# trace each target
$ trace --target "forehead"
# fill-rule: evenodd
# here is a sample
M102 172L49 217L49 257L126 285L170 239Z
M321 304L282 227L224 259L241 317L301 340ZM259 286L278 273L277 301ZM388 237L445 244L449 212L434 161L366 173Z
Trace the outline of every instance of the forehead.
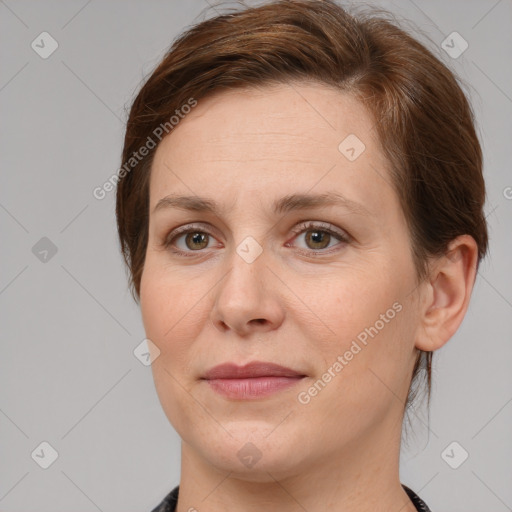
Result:
M386 162L374 127L374 120L361 102L347 94L327 86L314 83L289 83L268 87L223 91L202 99L158 146L153 162L150 186L150 209L167 193L176 192L201 195L238 197L257 193L275 195L279 192L304 191L312 189L320 193L336 188L356 201L371 190L364 190L379 180L387 182ZM376 202L384 199L383 194L376 194Z

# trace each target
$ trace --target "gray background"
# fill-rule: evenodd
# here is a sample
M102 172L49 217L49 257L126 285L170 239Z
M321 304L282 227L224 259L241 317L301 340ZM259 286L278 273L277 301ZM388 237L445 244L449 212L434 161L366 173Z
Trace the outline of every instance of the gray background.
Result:
M188 26L216 13L205 0L169 1L26 1L0 0L0 142L1 182L0 188L1 256L0 297L1 318L0 397L0 508L1 512L118 511L150 511L179 480L179 439L161 410L149 370L132 353L145 337L138 308L129 295L116 237L113 192L100 202L91 193L118 170L126 111L144 76L152 70L174 38ZM487 212L491 239L491 253L481 266L469 313L454 338L434 356L434 388L430 420L423 409L413 419L415 432L401 458L401 480L421 495L434 512L483 512L512 510L512 374L509 370L512 352L512 279L510 269L512 202L510 151L512 127L512 1L402 1L373 3L416 23L426 34L418 36L467 82L485 153L485 174L488 190ZM453 30L461 34L470 46L459 58L450 58L440 45ZM45 60L30 47L43 30L49 32L60 46ZM56 449L59 456L48 469L42 469L31 455L44 440ZM454 441L460 444L449 454L454 461L466 450L470 457L456 470L447 464L445 448ZM45 236L58 248L42 262L34 247Z

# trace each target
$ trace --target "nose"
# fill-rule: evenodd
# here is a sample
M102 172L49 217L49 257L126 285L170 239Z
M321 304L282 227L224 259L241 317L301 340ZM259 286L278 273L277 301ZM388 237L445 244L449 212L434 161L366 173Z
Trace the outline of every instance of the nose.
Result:
M222 332L234 331L241 336L247 336L254 332L261 333L279 328L284 319L285 313L282 302L279 298L279 286L283 286L279 280L266 264L266 259L263 254L249 264L238 253L234 252L230 262L230 267L225 275L214 289L215 296L210 318L214 326Z

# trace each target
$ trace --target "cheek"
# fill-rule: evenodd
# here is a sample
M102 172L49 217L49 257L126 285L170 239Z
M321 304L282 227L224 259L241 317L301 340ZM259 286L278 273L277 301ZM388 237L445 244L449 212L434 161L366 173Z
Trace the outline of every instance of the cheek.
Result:
M159 285L157 276L146 268L141 279L140 294L140 303L142 319L147 337L157 345L161 351L164 347L162 343L166 331L172 324L172 320L165 311L169 297L162 286Z
M346 342L377 321L380 315L390 308L400 298L400 291L398 286L386 277L387 271L379 272L369 272L367 268L362 268L347 272L343 270L338 274L330 274L316 279L314 283L310 281L301 283L301 298L316 315L315 327L317 336L309 335L307 339L324 342L323 346L316 345L316 350L342 347ZM320 324L323 334L319 336L318 328ZM306 322L298 320L303 326L307 326Z
M308 348L308 352L318 354L322 363L318 368L320 380L333 382L332 388L339 388L340 393L352 392L354 396L367 395L370 402L374 401L371 396L376 386L385 392L386 384L392 389L396 389L403 395L404 380L409 371L409 365L413 351L414 331L414 307L408 294L409 288L406 283L390 278L395 274L388 269L365 275L354 273L336 284L323 288L323 293L310 294L305 300L315 304L315 311L319 311L320 324L317 320L314 329L304 322L301 323L307 331L303 335L311 344ZM379 377L385 382L379 384Z
M168 269L162 267L155 264L149 259L144 270L141 280L140 295L141 312L145 329L147 336L159 346L160 350L165 351L175 338L185 340L193 335L193 329L200 306L198 299L201 294L198 290L194 291L190 284L190 280L184 279Z
M208 321L208 310L204 308L205 300L200 300L206 290L200 289L191 284L191 280L164 266L155 264L150 258L141 279L140 305L146 336L158 347L159 355L151 364L156 387L162 401L162 394L176 397L182 388L188 390L193 379L192 364L199 356L193 342L200 337L201 331ZM168 407L173 407L170 400Z
M336 332L323 338L320 345L309 347L309 352L321 355L322 364L317 366L318 372L299 392L303 393L298 397L305 422L315 418L314 425L321 424L325 436L331 446L359 435L363 436L377 425L384 425L393 410L399 415L407 397L412 360L413 346L411 332L413 311L401 302L394 300L395 294L377 293L361 298L352 297L351 308L339 307L349 297L341 293L341 301L331 301L337 304L338 309L323 310L331 317L330 327Z
M198 416L198 412L191 400L185 375L190 365L190 343L197 335L193 328L194 308L198 296L187 298L187 284L169 275L168 271L157 266L149 259L146 264L141 280L140 293L140 307L146 336L158 347L159 353L152 363L151 367L156 391L163 410L180 435L185 438L189 426L185 418Z

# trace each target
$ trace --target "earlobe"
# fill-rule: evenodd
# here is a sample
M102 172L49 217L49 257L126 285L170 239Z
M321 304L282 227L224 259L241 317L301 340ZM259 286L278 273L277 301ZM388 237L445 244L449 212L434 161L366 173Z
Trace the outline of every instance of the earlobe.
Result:
M468 307L476 275L478 248L474 239L468 235L461 235L451 242L446 254L436 259L432 264L421 313L422 317L421 322L422 326L421 334L416 341L416 348L426 351L434 351L442 347L454 334L462 322Z

